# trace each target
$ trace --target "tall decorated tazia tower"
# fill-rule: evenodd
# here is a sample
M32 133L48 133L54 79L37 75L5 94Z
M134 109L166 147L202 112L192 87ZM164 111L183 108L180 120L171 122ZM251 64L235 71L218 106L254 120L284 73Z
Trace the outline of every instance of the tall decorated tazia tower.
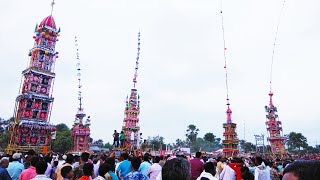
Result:
M238 139L236 131L237 124L233 122L231 117L232 113L232 111L230 107L229 96L228 76L227 59L227 55L226 51L227 51L225 39L224 24L223 18L222 3L221 5L221 12L220 10L221 17L222 33L223 43L224 61L225 79L226 91L227 109L226 113L227 115L227 119L226 123L223 123L224 133L223 132L224 139L222 140L223 148L223 152L226 157L230 157L237 156L239 152L238 147Z
M140 103L140 97L138 94L136 86L137 82L139 60L140 50L140 31L138 34L138 43L136 63L135 72L133 80L133 87L131 90L130 96L126 98L126 105L124 113L124 117L122 129L124 131L125 137L125 147L123 147L129 149L131 148L136 149L137 145L137 139L138 141L140 127L139 126ZM132 144L131 140L131 136L134 135L134 141Z
M237 124L232 122L232 117L231 119L232 111L230 108L230 105L228 97L227 99L227 112L226 110L227 118L227 122L223 124L224 131L223 136L224 136L224 140L222 141L223 147L223 152L226 157L230 157L237 156L238 152L239 154L238 145L238 140L236 130Z
M78 95L79 105L75 118L72 130L72 147L73 147L72 151L76 153L76 152L80 152L89 151L90 135L90 129L89 127L91 124L90 116L89 115L85 121L83 120L86 116L85 112L84 114L84 109L82 105L82 98L83 100L82 94L81 73L80 58L79 53L79 49L77 37L75 37L76 54L77 62L77 69L78 91Z
M10 133L9 138L9 143L6 149L7 153L11 154L14 152L25 152L31 149L33 149L42 154L48 154L51 147L51 133L56 130L55 127L50 124L50 118L53 100L52 93L55 75L54 70L55 61L58 57L58 52L55 51L55 46L59 36L60 28L58 30L52 15L50 15L42 20L40 24L35 27L34 46L29 52L30 62L28 67L22 72L23 80L19 94L16 100L14 115L14 120L10 125L9 129Z
M269 96L270 98L269 102L269 106L265 106L265 110L267 114L266 117L266 124L269 137L268 138L269 143L270 141L271 151L272 153L277 155L281 155L285 153L285 143L287 139L287 138L282 135L282 122L278 119L278 115L277 108L273 103L273 99L272 98L273 94L270 90Z

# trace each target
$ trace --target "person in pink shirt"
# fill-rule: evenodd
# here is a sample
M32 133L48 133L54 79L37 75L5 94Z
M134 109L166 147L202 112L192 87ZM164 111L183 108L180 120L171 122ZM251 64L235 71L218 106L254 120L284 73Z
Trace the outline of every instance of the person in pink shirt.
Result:
M201 152L196 152L196 156L195 158L190 160L191 170L191 174L192 180L196 180L200 175L203 172L204 168L204 164L201 160Z
M157 177L160 172L161 172L162 168L159 164L160 160L160 157L158 156L157 155L154 159L154 161L155 163L151 165L151 166L148 171L148 175L150 179L151 180L156 180Z
M38 162L39 162L39 158L36 156L34 157L32 157L30 164L31 162L31 166L27 169L23 170L19 178L19 180L30 180L35 177L37 176L36 169L35 167Z

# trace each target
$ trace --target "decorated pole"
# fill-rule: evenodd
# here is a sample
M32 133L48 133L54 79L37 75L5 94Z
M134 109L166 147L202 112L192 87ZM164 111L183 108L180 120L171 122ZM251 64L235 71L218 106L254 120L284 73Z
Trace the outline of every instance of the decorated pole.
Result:
M140 103L140 97L138 94L136 87L137 82L138 70L140 51L140 31L138 34L138 46L137 51L136 64L134 76L133 81L133 87L131 90L130 96L126 98L126 105L124 113L125 116L123 122L122 131L124 132L125 136L125 141L123 149L124 148L131 149L135 149L137 148L137 144L140 140L139 138L138 140L140 127L139 126Z
M57 29L54 19L51 15L42 20L40 24L35 27L34 45L33 48L29 51L30 61L29 67L22 72L23 78L22 87L20 93L16 99L16 103L14 113L14 118L9 127L9 143L6 149L7 153L11 154L14 152L25 152L31 149L35 149L38 153L49 154L51 143L51 133L55 131L55 127L50 124L50 117L53 101L52 92L54 84L55 73L54 72L54 66L55 62L58 57L58 52L55 51L55 46L60 34L60 28Z
M78 95L79 105L75 118L72 130L72 144L73 150L71 151L75 153L80 152L89 151L90 135L90 129L89 127L91 124L90 116L89 115L85 122L83 120L86 116L85 112L84 114L84 109L82 105L82 98L83 100L82 93L81 72L81 66L80 62L79 49L77 37L75 37L76 54L77 64L77 70L78 90Z
M285 143L287 139L287 138L283 136L282 127L282 122L279 120L278 115L277 108L278 107L274 106L272 97L273 97L272 85L273 77L273 64L275 57L275 53L278 37L278 33L280 25L281 20L281 16L283 12L285 5L285 0L283 0L283 2L280 14L278 19L278 23L276 27L275 35L272 52L270 71L270 79L269 83L270 87L269 94L269 105L264 107L267 114L266 117L266 121L265 123L267 128L268 134L268 136L267 140L269 141L271 148L271 152L275 155L280 157L284 154L286 153L285 147Z
M225 41L224 24L223 20L222 1L221 3L221 12L220 10L222 23L221 22L222 28L223 38L224 58L225 79L226 89L227 110L226 112L227 116L227 120L226 123L223 123L224 133L223 132L224 140L222 140L223 148L223 152L226 157L231 157L235 156L239 153L238 146L238 140L236 130L237 124L232 122L232 117L231 119L232 111L230 107L229 96L228 76L227 64L226 51L227 50Z

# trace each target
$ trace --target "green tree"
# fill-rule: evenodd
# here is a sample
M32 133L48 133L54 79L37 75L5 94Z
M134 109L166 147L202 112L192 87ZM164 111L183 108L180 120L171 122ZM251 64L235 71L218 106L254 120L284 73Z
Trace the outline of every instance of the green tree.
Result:
M104 144L105 145L102 147L107 148L110 150L114 149L113 148L112 143L111 145L108 141L108 143Z
M62 123L61 124L57 124L56 127L56 131L59 132L70 130L66 124Z
M10 122L14 120L13 116L12 118L11 118L7 120L0 118L0 149L4 150L3 149L8 145L9 134L8 127Z
M212 133L207 133L205 134L203 139L210 142L215 142L215 140L216 136Z
M165 149L166 145L164 142L164 137L157 135L159 136L149 137L148 136L148 140L150 147L154 148L154 150L157 150L161 148L161 150Z
M289 149L290 150L294 150L296 149L301 150L301 148L306 148L308 147L307 138L300 133L293 132L289 132L291 133L287 136L288 138L287 144Z
M53 151L55 152L59 152L64 153L71 150L72 146L71 130L70 132L70 130L64 123L56 125L57 132L56 137L55 143L54 141L53 146Z
M187 145L186 141L182 140L178 138L177 140L176 138L176 143L174 145L175 148L182 147L188 146Z
M102 139L98 139L98 140L93 142L94 145L101 146L101 147L105 145L104 144Z
M187 137L187 141L192 144L196 142L197 137L199 130L200 129L196 128L196 126L192 124L191 123L188 127L186 137Z
M256 150L256 146L252 143L251 142L247 142L244 140L239 140L239 142L241 149L246 153L250 153L248 152L254 151Z

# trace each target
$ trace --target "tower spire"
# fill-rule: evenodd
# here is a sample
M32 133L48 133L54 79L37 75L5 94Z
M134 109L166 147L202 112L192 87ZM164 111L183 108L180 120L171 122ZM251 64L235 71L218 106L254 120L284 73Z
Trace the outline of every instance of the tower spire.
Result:
M78 85L78 93L79 107L79 111L82 111L82 92L81 88L82 90L81 77L81 67L79 54L79 50L77 36L75 36L75 43L76 51L77 65L76 63L77 69Z
M53 9L55 4L54 0L52 0L51 5L51 14L50 14L52 17Z
M139 30L138 37L138 44L137 51L136 64L134 78L133 77L134 88L136 87L138 72L139 59L140 53L140 32Z

